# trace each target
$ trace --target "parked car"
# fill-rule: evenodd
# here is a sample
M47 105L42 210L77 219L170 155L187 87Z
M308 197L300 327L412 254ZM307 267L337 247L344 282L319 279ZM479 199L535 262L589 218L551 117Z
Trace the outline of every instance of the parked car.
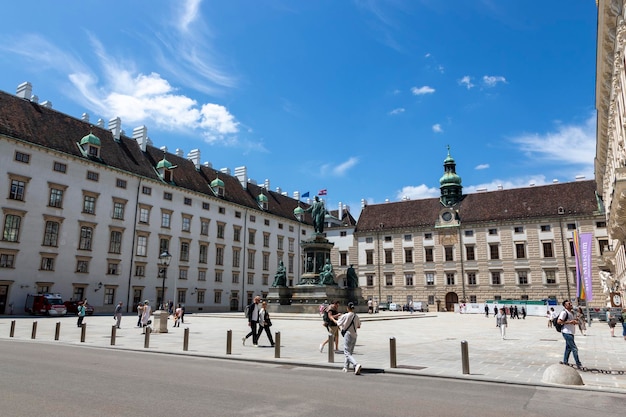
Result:
M79 303L82 303L82 301L68 301L64 302L64 304L67 309L67 313L70 314L77 314L78 312L78 307ZM86 315L93 315L94 311L94 307L86 303L85 307L85 311Z
M25 313L36 314L42 314L52 316L61 316L66 315L67 309L63 302L60 294L55 294L44 293L40 294L28 294L26 299L25 308Z
M400 311L402 307L395 303L389 303L389 311Z
M414 301L413 304L413 310L416 311L424 312L428 312L428 304L424 302L418 302Z
M389 310L389 303L383 302L378 305L378 310L381 311Z

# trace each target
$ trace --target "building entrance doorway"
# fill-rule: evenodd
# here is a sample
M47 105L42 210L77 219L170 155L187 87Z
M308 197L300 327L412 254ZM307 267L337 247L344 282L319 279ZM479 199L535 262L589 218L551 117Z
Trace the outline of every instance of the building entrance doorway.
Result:
M7 297L8 293L8 285L0 285L0 314L5 314ZM12 315L12 310L11 313Z
M450 312L454 312L454 304L458 303L458 296L455 292L450 292L446 294L445 299L445 305L446 311Z

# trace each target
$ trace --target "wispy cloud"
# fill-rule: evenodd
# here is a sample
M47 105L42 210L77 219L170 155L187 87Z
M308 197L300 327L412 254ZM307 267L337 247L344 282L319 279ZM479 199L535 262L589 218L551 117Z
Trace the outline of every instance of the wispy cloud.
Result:
M443 133L443 130L440 124L436 124L432 126L432 128L433 132L438 133Z
M482 170L487 169L491 166L488 164L480 164L475 167L475 170Z
M400 114L406 111L405 110L404 108L396 108L389 112L389 115L395 115Z
M343 176L352 168L356 166L359 161L358 157L350 157L345 161L336 165L325 164L320 167L320 172L322 176L332 176L339 177Z
M458 84L466 87L468 90L474 87L474 85L471 81L471 77L467 75L458 80Z
M505 77L501 76L490 76L487 75L483 76L483 84L487 87L495 87L498 83L502 83L506 84L507 82Z
M404 186L401 190L397 192L396 197L399 200L407 199L416 200L420 199L436 197L440 195L440 190L436 188L431 188L423 184L416 186Z
M427 86L423 86L421 87L413 87L412 86L411 91L413 95L422 95L431 94L435 92L435 89L431 87Z
M202 0L187 0L183 2L183 6L180 8L181 12L179 17L177 20L177 25L180 31L187 32L189 29L190 24L194 22L198 18L199 8Z

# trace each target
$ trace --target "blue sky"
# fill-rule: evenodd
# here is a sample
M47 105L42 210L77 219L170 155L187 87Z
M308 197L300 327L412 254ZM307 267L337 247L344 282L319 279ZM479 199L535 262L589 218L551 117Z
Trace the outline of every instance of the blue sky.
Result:
M210 161L215 169L248 166L248 176L261 184L269 178L271 190L317 194L320 189L328 189L327 208L336 209L340 201L358 215L362 198L369 204L437 196L448 144L467 194L480 189L512 188L573 180L578 174L592 180L595 151L595 63L597 10L594 1L518 0L387 0L265 0L206 0L64 1L24 0L2 3L3 24L0 28L0 89L14 94L19 83L30 80L40 101L51 100L55 109L78 118L86 111L93 123L119 116L127 134L144 123L155 146L167 146L170 151L200 149L202 161Z

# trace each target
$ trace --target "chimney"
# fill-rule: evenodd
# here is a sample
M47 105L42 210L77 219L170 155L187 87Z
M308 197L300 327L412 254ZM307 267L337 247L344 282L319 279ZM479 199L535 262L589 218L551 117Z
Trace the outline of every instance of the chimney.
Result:
M182 149L178 148L177 148L175 153L176 155L177 156L182 158L183 156L184 158L184 151Z
M51 109L52 107L52 102L48 100L46 100L42 102L41 105L42 106L46 108Z
M161 146L159 149L165 153L169 152L168 151L168 150L167 146Z
M30 102L38 103L39 101L39 97L36 95L32 95L30 99L32 101Z
M187 158L189 160L193 163L197 171L198 170L200 169L200 160L201 158L199 149L193 149L188 153Z
M227 175L231 175L231 172L229 168L221 168L220 171L221 172Z
M293 194L293 199L300 200L300 193L299 191L295 191Z
M362 209L366 207L367 206L367 202L366 199L361 199L361 207Z
M121 119L118 117L109 120L108 128L112 133L115 141L119 141L120 140L121 128Z
M265 179L263 187L267 190L269 190L270 186L270 181L269 179Z
M134 140L139 144L140 149L144 152L146 151L147 147L147 128L144 124L140 126L133 129L132 138Z
M242 187L245 189L247 188L248 179L247 172L247 167L245 166L241 166L239 167L235 167L235 176L239 181Z
M282 194L282 191L280 187L278 187L277 186L276 191L278 194Z
M212 168L212 163L211 163L207 161L206 160L203 164L203 166L207 167L208 168Z
M32 91L32 84L29 82L25 82L19 85L18 86L16 92L17 97L18 97L29 100L31 99Z
M553 184L555 184L559 183L559 180L558 179L554 179L552 180Z
M338 205L338 216L337 216L339 220L341 220L343 216L343 206L342 202L339 202Z
M85 122L89 122L89 114L87 113L83 113L81 119L81 120Z
M99 120L98 118L97 125L98 127L103 128L104 128L104 121L100 118Z

